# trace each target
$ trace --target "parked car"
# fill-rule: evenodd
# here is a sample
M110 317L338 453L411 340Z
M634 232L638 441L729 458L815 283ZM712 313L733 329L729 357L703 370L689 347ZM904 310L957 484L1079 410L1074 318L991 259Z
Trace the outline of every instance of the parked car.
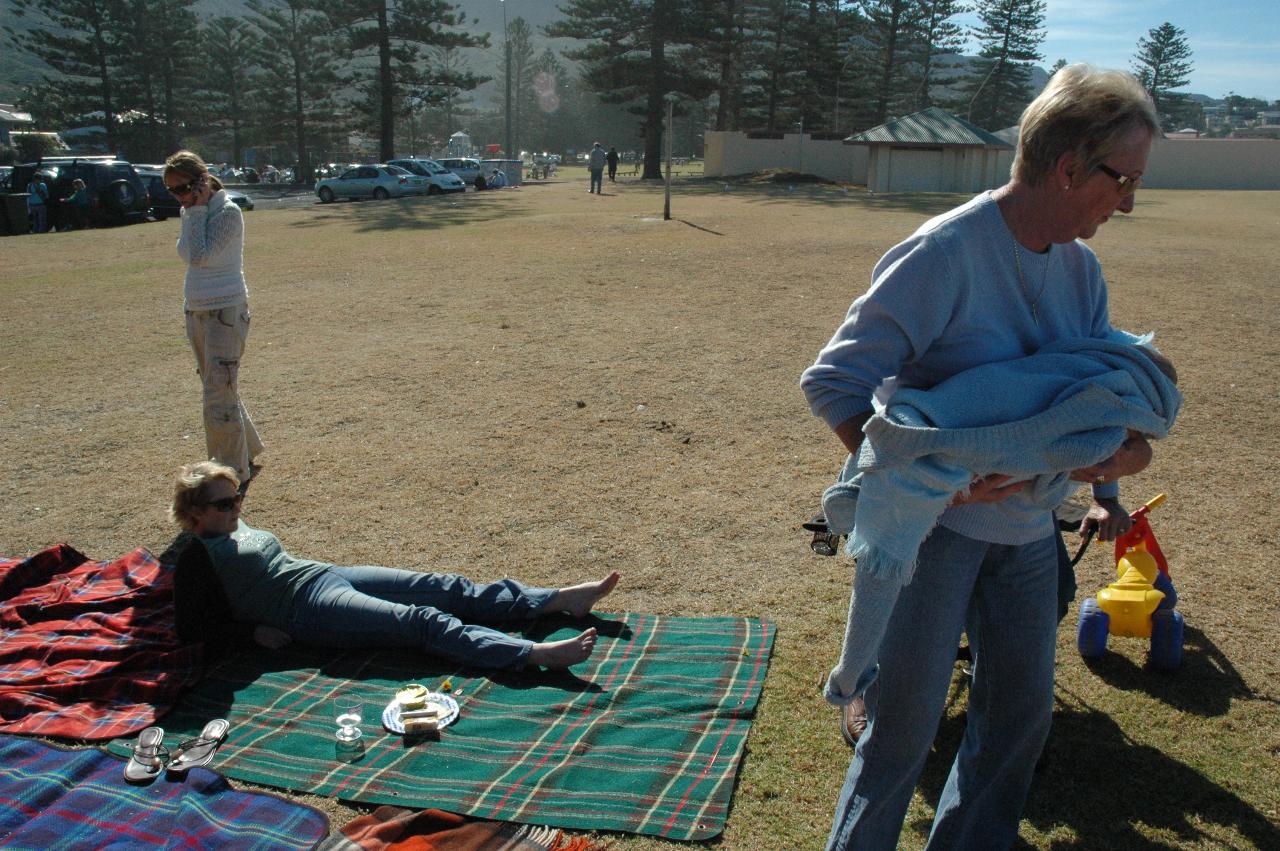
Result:
M327 203L340 197L385 199L389 197L401 197L409 195L426 194L428 190L428 179L391 164L359 166L348 169L336 178L323 179L316 183L315 190L321 201Z
M151 200L151 215L158 221L162 221L171 216L177 217L180 213L181 205L176 197L169 192L163 181L163 168L138 168L138 172L146 184ZM254 209L254 200L243 193L236 190L226 189L229 199L243 210L250 211Z
M471 158L447 158L439 161L441 165L459 177L465 184L470 185L474 183L477 176L481 175L482 169L479 160Z
M467 186L459 177L435 160L423 158L402 158L388 161L388 164L402 168L429 181L428 194L436 194L454 192L464 192Z
M38 171L49 175L53 198L64 198L73 194L72 181L77 178L84 181L89 199L89 221L96 226L146 222L151 203L146 185L131 163L108 156L86 157L47 157L38 162L16 165L9 179L10 192L24 192L33 174ZM55 204L52 214L51 225L56 222L58 212Z

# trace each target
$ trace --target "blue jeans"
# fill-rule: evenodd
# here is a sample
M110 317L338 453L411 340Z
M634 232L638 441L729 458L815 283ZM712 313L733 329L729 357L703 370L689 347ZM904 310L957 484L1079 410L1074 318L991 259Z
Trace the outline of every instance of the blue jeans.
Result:
M603 169L589 169L590 179L590 187L589 192L601 193L602 188L602 177Z
M895 849L912 794L937 731L954 669L955 651L962 629L970 635L974 663L965 734L938 804L928 849L1006 848L1013 843L1036 761L1049 731L1052 713L1058 570L1055 535L1023 546L988 544L937 526L922 546L914 579L900 594L881 648L879 674L865 694L869 725L859 741L839 799L827 849Z
M29 205L28 210L31 221L31 228L33 233L44 233L48 231L48 218L47 205L41 204L37 205Z
M339 647L410 647L477 668L514 669L523 668L533 642L470 622L496 623L535 616L551 600L557 590L530 588L510 579L480 585L460 575L427 573L376 566L332 567L305 585L294 603L287 631L296 641L316 646Z

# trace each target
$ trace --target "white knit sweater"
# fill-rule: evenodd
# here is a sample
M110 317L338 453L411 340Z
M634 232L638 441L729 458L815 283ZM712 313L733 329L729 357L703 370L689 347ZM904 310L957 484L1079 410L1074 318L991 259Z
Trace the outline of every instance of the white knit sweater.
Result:
M248 293L243 273L243 250L244 234L242 211L230 200L226 190L219 190L211 196L208 204L183 208L181 215L181 230L176 252L188 263L184 292L184 311L211 310L247 303Z

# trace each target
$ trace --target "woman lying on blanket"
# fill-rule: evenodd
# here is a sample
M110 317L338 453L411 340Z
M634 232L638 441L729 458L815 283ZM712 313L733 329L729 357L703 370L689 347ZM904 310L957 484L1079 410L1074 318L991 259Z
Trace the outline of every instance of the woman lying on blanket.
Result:
M472 622L495 623L554 613L583 617L616 586L620 573L612 572L601 580L558 589L530 588L510 579L479 585L462 576L371 566L344 567L290 556L272 533L250 527L239 519L243 496L234 469L209 461L186 465L179 471L170 516L197 538L181 557L174 585L179 635L185 640L243 639L275 650L294 640L310 645L332 647L411 647L478 668L519 669L531 664L561 669L589 658L598 636L594 627L566 640L534 643Z

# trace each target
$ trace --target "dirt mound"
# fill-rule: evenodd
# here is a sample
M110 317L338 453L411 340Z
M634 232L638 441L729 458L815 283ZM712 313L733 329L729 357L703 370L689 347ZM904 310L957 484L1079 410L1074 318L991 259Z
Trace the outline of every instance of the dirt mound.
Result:
M744 176L745 182L756 183L795 184L820 184L837 185L837 182L813 174L783 169L769 169L750 175Z

